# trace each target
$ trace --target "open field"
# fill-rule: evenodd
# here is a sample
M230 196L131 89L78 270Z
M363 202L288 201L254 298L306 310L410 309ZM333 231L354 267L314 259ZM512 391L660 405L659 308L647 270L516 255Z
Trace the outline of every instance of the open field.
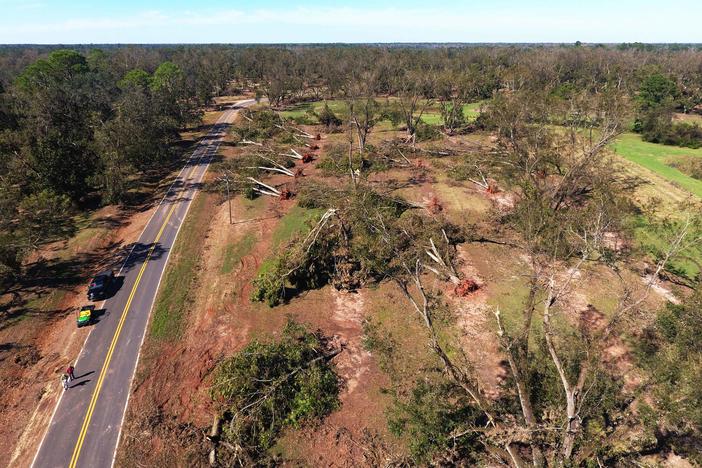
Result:
M702 198L702 181L693 178L681 172L669 164L677 158L689 157L702 158L702 149L696 149L682 148L656 144L642 141L639 135L628 133L619 137L613 146L616 152L628 160L636 163L650 170L698 197Z
M232 200L235 224L229 226L226 204L194 204L190 226L198 228L197 235L181 237L175 249L201 258L186 271L191 284L187 301L170 292L162 299L187 304L186 313L176 322L185 324L182 335L170 335L169 341L158 340L158 322L154 316L126 428L131 434L152 431L151 418L158 414L170 421L158 435L146 440L142 435L120 448L119 460L127 464L134 457L166 464L178 458L193 459L204 456L203 445L179 442L176 423L191 427L206 426L215 407L208 396L210 378L215 364L253 339L271 340L278 335L287 315L343 342L345 349L333 362L344 381L340 395L341 407L315 426L285 429L268 455L302 464L333 464L340 458L358 463L372 438L375 450L400 458L417 450L417 442L409 434L397 435L388 423L416 389L416 378L437 378L430 370L437 364L426 346L427 333L394 282L388 281L352 293L341 292L328 285L300 293L274 308L251 301L252 281L273 268L273 261L292 240L304 238L324 210L302 208L294 200L278 200L263 196L250 201L238 195ZM497 398L505 378L504 355L495 341L494 310L500 310L507 330L514 333L524 325L523 306L529 295L527 258L512 246L468 243L459 247L457 260L463 276L477 280L481 288L467 298L456 298L450 287L431 279L432 290L446 301L452 312L438 321L440 340L453 358L468 357L489 396ZM445 218L468 229L491 224L496 211L510 203L506 193L491 194L469 181L457 181L446 175L451 158L434 158L412 153L410 166L368 174L369 187L387 191L421 207L436 199ZM607 317L615 312L622 289L619 277L606 268L582 268L578 285L568 292L567 303L576 310L587 309ZM320 171L316 166L326 159L328 150L345 142L344 135L323 133L314 163L295 163L304 169L304 177L290 186L316 181L342 187L347 176ZM459 136L451 144L456 148L485 146L486 135L478 133ZM225 160L243 157L250 151L247 146L225 146ZM380 145L395 136L391 131L374 132L372 143ZM381 344L364 344L380 335L392 343L392 352ZM629 369L630 357L612 357L613 365ZM203 363L196 377L186 370L189 361ZM619 273L631 283L640 282L637 273L629 270ZM269 179L274 186L288 186L285 177L276 174ZM537 345L543 334L540 323L534 326L533 345ZM627 163L642 177L649 173L634 163ZM647 302L657 308L663 299L656 295ZM178 273L178 262L168 269L167 278ZM319 126L304 125L311 134L322 131ZM657 187L655 180L647 179L643 187ZM191 237L205 240L203 245L191 244ZM558 322L558 328L568 328L568 322ZM156 369L168 369L163 379Z
M287 118L310 124L318 123L317 119L313 114L319 114L323 109L326 104L335 114L344 115L349 112L346 103L342 100L326 100L320 101L309 102L293 105L279 113L286 118ZM422 118L422 122L433 125L441 125L443 122L439 108L435 103L427 109ZM479 114L479 109L484 101L465 104L463 107L464 114L468 122L474 121ZM379 103L392 102L392 98L378 98Z

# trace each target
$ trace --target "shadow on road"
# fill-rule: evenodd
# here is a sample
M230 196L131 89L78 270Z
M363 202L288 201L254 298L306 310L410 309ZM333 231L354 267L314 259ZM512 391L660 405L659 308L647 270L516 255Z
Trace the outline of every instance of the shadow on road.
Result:
M107 310L103 308L104 309L94 309L92 313L92 318L91 325L94 325L100 322L103 317L108 316Z
M88 379L68 386L69 389L72 388L86 385L88 383L92 380L90 379Z
M76 376L74 380L77 380L88 376L94 373L96 371L89 371L87 372L82 374L78 376Z
M146 244L138 242L123 246L116 254L116 262L123 264L123 272L130 271L134 266L142 264L149 254L152 244ZM161 258L166 251L160 244L156 244L151 254L151 260L155 260Z

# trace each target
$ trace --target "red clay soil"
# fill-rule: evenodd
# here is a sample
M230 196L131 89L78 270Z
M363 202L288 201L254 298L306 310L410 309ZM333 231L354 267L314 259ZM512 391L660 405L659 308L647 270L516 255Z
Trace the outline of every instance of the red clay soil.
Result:
M238 351L253 338L266 339L280 332L288 314L342 343L345 350L333 360L344 383L341 395L342 407L324 421L322 427L288 434L283 441L284 456L295 458L301 453L301 460L308 464L334 466L359 466L367 456L354 441L366 440L386 427L379 396L384 377L361 344L364 295L340 293L329 287L308 293L274 309L249 301L252 281L262 261L271 255L271 236L279 216L294 206L294 201L264 198L265 212L248 213L239 199L233 202L236 219L256 219L245 223L229 225L226 204L218 207L208 229L198 272L198 287L192 298L187 332L176 342L156 343L147 338L129 406L124 431L126 443L120 445L118 460L126 465L138 459L147 463L174 463L183 467L182 460L197 464L205 462L203 447L183 445L177 440L178 428L169 432L157 431L147 423L150 415L161 414L183 426L208 428L216 411L209 399L210 374L219 360ZM254 235L256 242L230 274L221 274L222 246L240 241L245 235Z

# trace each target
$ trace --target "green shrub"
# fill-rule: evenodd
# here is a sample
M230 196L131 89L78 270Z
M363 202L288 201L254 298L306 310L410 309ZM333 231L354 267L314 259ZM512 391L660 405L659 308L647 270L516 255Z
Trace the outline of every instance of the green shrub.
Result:
M643 331L636 347L636 354L641 365L648 373L650 381L645 385L650 391L656 404L648 410L654 414L648 419L655 420L657 427L665 427L666 437L658 442L665 447L675 447L676 452L697 463L702 463L699 448L702 438L699 428L702 427L702 392L700 384L702 380L702 343L699 338L702 333L702 287L698 283L695 293L689 297L680 305L669 304L659 312L655 323Z
M253 341L238 353L220 363L216 369L211 394L214 401L220 404L224 420L222 436L231 446L240 447L244 453L229 455L246 464L252 464L265 458L265 452L274 445L282 429L286 426L296 427L327 415L339 407L338 397L340 382L326 354L323 337L318 334L309 332L303 325L289 320L282 332L280 339L272 342Z
M408 397L401 399L396 396L388 414L388 425L391 432L398 437L406 438L409 442L410 452L414 462L421 465L429 464L435 455L450 448L457 452L461 460L468 466L472 463L476 464L483 448L478 438L478 432L465 432L460 430L467 426L480 426L485 424L483 413L473 405L462 390L444 380L444 378L434 382L418 381ZM455 431L463 432L462 436L454 438L450 435Z
M324 107L317 117L320 123L324 125L328 128L337 127L341 125L342 121L330 108L326 102Z
M288 259L284 255L271 260L264 270L253 280L253 290L251 294L251 300L255 302L264 302L270 307L274 307L282 303L285 298L285 275Z

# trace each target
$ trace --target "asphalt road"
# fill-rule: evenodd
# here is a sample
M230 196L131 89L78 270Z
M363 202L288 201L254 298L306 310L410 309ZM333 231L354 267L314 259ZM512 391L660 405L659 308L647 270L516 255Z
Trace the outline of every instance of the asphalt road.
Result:
M238 101L235 108L227 110L195 149L138 239L118 275L123 281L118 291L103 304L104 313L97 317L75 365L76 378L62 395L33 462L32 467L109 467L113 465L131 385L150 314L169 255L192 200L199 188L209 164L236 112L238 107L251 105L254 100Z

